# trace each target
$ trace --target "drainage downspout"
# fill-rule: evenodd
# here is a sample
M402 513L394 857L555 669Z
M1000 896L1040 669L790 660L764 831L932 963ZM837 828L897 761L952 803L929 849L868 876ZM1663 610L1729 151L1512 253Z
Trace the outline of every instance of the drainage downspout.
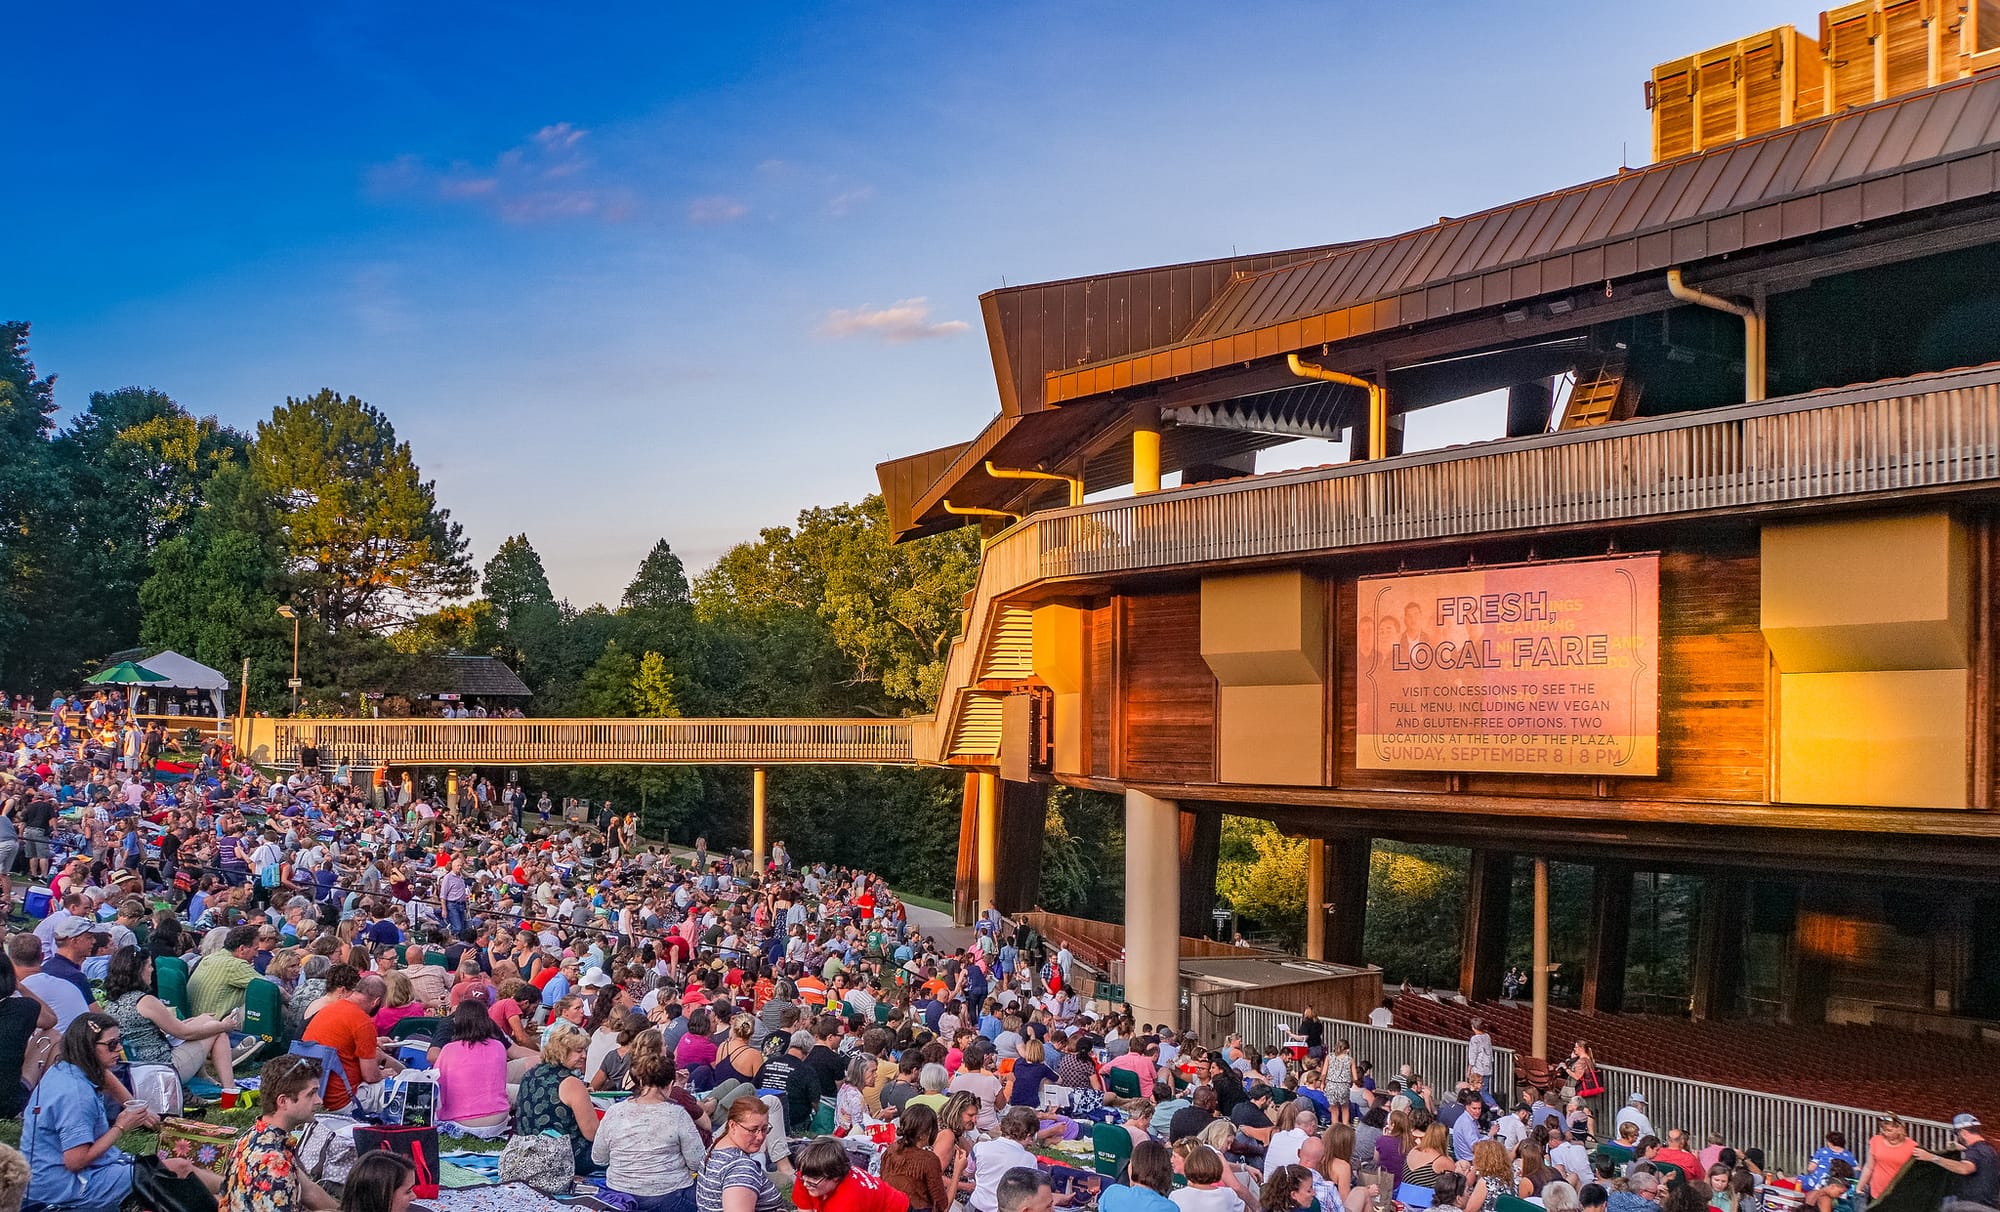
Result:
M1369 403L1368 428L1368 458L1372 461L1387 457L1387 396L1386 389L1367 379L1302 361L1296 354L1289 354L1286 362L1291 373L1298 377L1359 387L1367 390Z
M1680 268L1669 268L1666 279L1670 294L1677 300L1736 315L1744 319L1746 348L1745 367L1745 402L1757 402L1766 399L1766 328L1764 319L1757 308L1686 286Z
M1021 515L1011 512L980 507L956 507L946 498L940 502L941 507L946 513L959 516L980 517L994 517L1004 519L1010 524L1020 520ZM982 528L980 539L980 548L983 555L989 543L989 537Z
M999 468L990 459L984 462L985 473L995 478L1049 481L1062 481L1069 485L1069 506L1074 507L1084 503L1084 482L1081 477L1024 469Z

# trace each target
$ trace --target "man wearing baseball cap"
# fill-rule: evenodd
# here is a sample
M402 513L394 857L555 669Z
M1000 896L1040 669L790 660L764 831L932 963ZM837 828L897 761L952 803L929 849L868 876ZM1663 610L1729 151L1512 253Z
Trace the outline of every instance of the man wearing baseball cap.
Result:
M1955 1195L1945 1200L1940 1212L2000 1212L2000 1152L1984 1138L1980 1122L1974 1114L1962 1113L1954 1118L1951 1125L1954 1137L1963 1150L1958 1160L1944 1158L1920 1147L1914 1153L1914 1159L1932 1162L1961 1177Z

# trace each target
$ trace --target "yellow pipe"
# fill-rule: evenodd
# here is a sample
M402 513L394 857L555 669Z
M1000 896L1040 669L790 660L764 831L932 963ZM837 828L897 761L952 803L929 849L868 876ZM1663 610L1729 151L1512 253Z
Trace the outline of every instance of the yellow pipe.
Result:
M1755 308L1687 286L1684 281L1681 268L1672 268L1667 271L1667 284L1671 295L1677 300L1736 315L1744 319L1746 348L1745 387L1746 402L1757 402L1766 399L1766 328L1764 320Z
M1132 484L1135 495L1159 492L1161 485L1161 437L1157 413L1143 413L1138 419L1132 438L1133 479Z
M1066 482L1069 487L1069 505L1073 507L1084 503L1084 480L1079 477L1028 469L999 468L990 459L984 463L985 473L995 478Z
M940 503L943 510L949 514L964 516L987 517L998 517L1017 522L1022 515L1012 512L980 507L956 507L946 498Z
M1387 457L1387 389L1367 379L1303 361L1295 354L1289 354L1287 361L1289 370L1298 377L1343 384L1363 388L1368 392L1369 408L1368 431L1368 458L1372 461Z

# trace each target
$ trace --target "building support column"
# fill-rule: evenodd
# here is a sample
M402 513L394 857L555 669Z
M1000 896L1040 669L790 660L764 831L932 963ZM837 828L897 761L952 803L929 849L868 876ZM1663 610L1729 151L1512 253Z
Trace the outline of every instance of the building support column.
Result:
M1325 839L1322 843L1326 894L1318 908L1325 920L1325 952L1322 958L1330 962L1353 965L1364 964L1366 911L1372 860L1372 838L1347 835Z
M978 910L976 906L977 887L976 868L978 799L978 780L976 772L968 771L962 778L961 815L953 896L953 923L961 928L974 925Z
M1631 868L1623 863L1599 863L1593 870L1592 901L1589 948L1586 956L1580 1008L1585 1012L1617 1013L1623 1010L1628 956L1633 875Z
M1462 940L1460 991L1468 1001L1494 1000L1500 996L1506 963L1512 885L1513 853L1474 849L1471 854Z
M446 787L446 805L455 811L458 805L459 785L459 779L457 770L453 768L447 770Z
M977 851L975 920L997 906L998 897L998 867L1000 798L999 779L996 772L980 770L977 774Z
M1747 918L1747 890L1743 878L1732 876L1706 878L1696 923L1695 958L1692 967L1692 1017L1696 1020L1729 1017L1735 1009L1742 984L1745 959L1743 942Z
M1137 414L1136 426L1132 436L1133 490L1136 495L1158 492L1161 487L1161 424L1157 408L1142 407Z
M1126 853L1125 906L1125 981L1127 1000L1139 1021L1181 1026L1179 956L1181 889L1179 845L1180 814L1176 803L1129 789L1125 794Z
M1533 1057L1548 1058L1549 937L1548 928L1549 894L1549 864L1546 856L1536 855L1533 866L1532 977L1531 1050Z
M1327 957L1326 951L1327 903L1327 841L1320 838L1308 838L1307 843L1307 859L1305 902L1305 956L1309 959L1324 961Z
M1213 912L1216 906L1216 876L1218 864L1222 813L1214 810L1184 810L1179 813L1178 830L1179 869L1183 874L1179 897L1179 930L1184 937L1209 938L1215 927Z
M751 833L752 865L753 871L760 873L765 869L767 834L767 772L761 768L752 768L752 810Z

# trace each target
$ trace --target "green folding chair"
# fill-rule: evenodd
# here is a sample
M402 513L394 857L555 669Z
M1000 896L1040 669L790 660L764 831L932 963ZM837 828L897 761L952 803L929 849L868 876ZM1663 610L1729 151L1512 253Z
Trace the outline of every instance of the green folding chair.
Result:
M446 952L438 951L425 951L424 959L425 965L443 968L448 968Z
M191 1005L187 988L190 974L187 964L177 957L159 957L154 961L157 996L175 1011L176 1015L183 1018L192 1017Z
M259 1040L262 1045L252 1056L259 1057L283 1053L292 1041L284 1023L282 992L274 982L257 978L246 988L243 1033Z
M442 1020L437 1017L415 1016L396 1021L389 1031L389 1040L398 1041L417 1036L421 1036L427 1039L435 1033Z
M808 1135L815 1137L831 1135L836 1127L837 1103L834 1098L822 1097L809 1126Z
M1112 1094L1120 1098L1133 1099L1141 1098L1146 1096L1140 1076L1131 1070L1122 1068L1109 1068L1104 1071Z
M1115 1179L1121 1175L1130 1160L1135 1145L1130 1132L1122 1125L1096 1122L1092 1124L1091 1139L1093 1150L1093 1169L1099 1175Z

